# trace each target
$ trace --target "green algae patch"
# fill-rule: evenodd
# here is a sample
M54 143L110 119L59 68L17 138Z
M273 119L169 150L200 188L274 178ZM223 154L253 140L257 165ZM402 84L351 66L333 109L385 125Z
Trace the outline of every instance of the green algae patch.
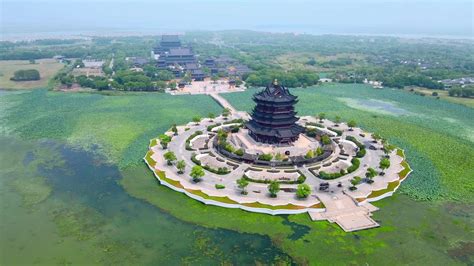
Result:
M247 233L266 234L278 233L291 234L291 229L283 225L280 225L283 220L281 216L274 216L248 212L238 209L232 209L209 205L202 204L201 202L191 199L183 193L179 193L164 186L158 186L153 182L154 178L148 168L142 167L133 167L123 171L123 177L120 182L127 192L131 195L144 200L160 208L163 208L174 216L187 221L191 221L206 227L217 227L229 229ZM271 227L265 226L271 224L275 225Z
M78 240L88 240L94 238L105 224L105 222L101 214L93 209L82 206L74 206L74 207L58 209L53 210L51 213L53 220L57 227L59 234L64 237L73 237Z
M33 178L27 178L23 177L17 178L12 181L12 184L15 189L22 197L23 204L27 207L32 207L32 206L42 202L48 198L52 192L52 188L48 185L43 177L38 176Z

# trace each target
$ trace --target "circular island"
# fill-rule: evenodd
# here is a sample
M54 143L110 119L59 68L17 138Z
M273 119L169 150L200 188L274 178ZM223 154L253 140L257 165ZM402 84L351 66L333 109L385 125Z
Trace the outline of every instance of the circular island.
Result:
M403 151L389 144L378 135L362 131L353 121L347 123L330 121L321 114L318 118L309 116L297 117L294 106L299 100L276 81L254 95L255 107L250 115L231 108L224 109L223 114L215 118L195 119L186 125L176 126L156 139L151 140L149 150L144 159L160 183L206 204L269 214L295 214L307 212L313 220L326 220L337 223L344 231L353 231L380 226L369 216L378 209L369 203L393 194L411 170L404 157ZM215 93L213 97L224 107L228 107L229 103Z

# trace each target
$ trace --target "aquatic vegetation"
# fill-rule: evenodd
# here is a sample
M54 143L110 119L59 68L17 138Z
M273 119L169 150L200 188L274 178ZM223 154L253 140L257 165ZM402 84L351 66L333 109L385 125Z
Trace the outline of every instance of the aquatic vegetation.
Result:
M158 184L156 179L141 161L146 151L150 139L167 130L172 125L186 122L196 115L204 116L213 109L216 114L220 108L207 96L184 96L174 97L162 94L132 94L124 96L107 96L95 94L72 94L41 91L27 92L0 97L2 128L25 139L54 139L106 155L109 162L120 166L120 174L100 173L92 179L76 178L77 182L71 186L74 192L81 183L89 182L79 193L68 193L56 187L48 197L35 205L36 211L26 216L19 216L9 208L15 205L5 203L5 196L0 201L1 210L10 213L6 227L0 227L3 236L7 229L14 228L15 234L9 234L0 245L5 250L16 250L21 243L31 252L43 243L45 235L57 243L39 251L32 258L41 258L44 265L92 261L102 264L133 263L166 264L210 264L216 261L253 264L257 261L273 262L290 260L283 253L275 253L270 241L298 263L343 264L376 264L381 261L396 261L402 264L461 264L465 254L455 249L472 239L472 185L474 149L470 131L474 128L471 109L425 97L420 97L398 90L376 90L360 85L336 85L294 90L300 96L299 115L312 115L324 111L331 120L338 114L342 121L355 120L358 125L369 131L378 133L392 143L405 149L407 160L414 171L402 184L395 196L374 203L382 209L372 217L384 226L376 229L347 234L329 222L312 222L307 215L273 216L205 205ZM61 182L65 176L76 173L78 166L64 165L64 159L54 150L32 153L35 160L29 160L27 152L38 148L26 142L13 146L9 141L3 141L0 152L0 182L25 173L23 162L33 166L42 157L55 166L49 170L65 169L56 173L55 182ZM334 97L378 99L391 102L408 111L410 115L393 116L350 108L342 102L334 101ZM84 221L77 215L90 212L62 205L56 206L57 220L51 226L51 204L65 199L107 209L107 213L95 213L91 221ZM239 109L251 109L251 91L223 95ZM37 237L28 232L20 243L7 240L16 239L32 219L38 228L31 228ZM209 237L225 252L217 251L215 245L209 246L209 250L201 249ZM95 229L82 235L75 233L88 224ZM97 167L99 159L80 163L87 167ZM62 229L62 236L56 236L57 227L71 226L71 230ZM206 235L195 234L195 230L206 230ZM201 253L212 254L212 258L204 258ZM435 203L412 200L439 200ZM30 177L46 177L33 172ZM10 188L1 184L2 193ZM44 259L60 253L54 260ZM78 253L78 249L84 250L85 258ZM0 264L10 264L2 258ZM248 252L249 245L256 248ZM99 187L104 190L90 191ZM22 226L14 227L19 221Z
M399 147L405 149L407 159L414 171L407 180L403 182L399 191L417 199L430 200L453 199L467 201L474 201L474 183L470 182L474 174L474 161L470 159L474 157L474 143L471 135L474 128L474 109L430 98L417 96L402 90L395 90L389 89L375 90L368 86L357 84L325 84L325 85L302 89L295 89L291 92L300 97L297 109L300 115L312 115L323 111L330 119L340 115L343 121L355 120L365 130L377 133ZM402 108L407 112L396 116L390 115L374 110L367 110L355 109L334 98L350 98L359 101L370 99L378 101L390 102L392 107ZM250 110L253 106L250 96L256 91L252 89L242 93L226 94L222 95L238 109ZM450 117L450 123L440 117Z
M164 132L174 124L184 123L197 114L204 116L209 112L220 113L221 109L210 97L202 95L185 95L177 97L160 93L138 93L127 96L109 96L97 94L51 92L44 90L36 90L25 93L7 95L0 97L0 106L7 102L9 107L1 118L3 124L7 125L7 131L27 139L53 138L92 151L99 151L107 156L110 161L116 163L121 167L139 163L146 150L149 139L156 136L158 132Z
M25 206L30 207L43 201L47 199L52 192L52 188L45 183L44 177L37 176L39 177L31 178L20 177L13 180L12 184L18 193L22 195L23 203Z

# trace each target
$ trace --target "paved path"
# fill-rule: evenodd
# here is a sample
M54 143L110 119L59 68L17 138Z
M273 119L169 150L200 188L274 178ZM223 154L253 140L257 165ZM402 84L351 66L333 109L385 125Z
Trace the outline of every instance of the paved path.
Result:
M229 102L220 95L217 93L210 93L209 95L214 99L224 108L228 108L232 113L236 113L237 111Z
M329 193L325 194L318 194L319 198L326 208L326 212L308 212L312 220L326 220L337 223L341 228L347 232L349 232L371 228L380 226L370 217L372 211L379 210L369 203L359 207L353 200L352 198L345 194L339 193L335 194Z

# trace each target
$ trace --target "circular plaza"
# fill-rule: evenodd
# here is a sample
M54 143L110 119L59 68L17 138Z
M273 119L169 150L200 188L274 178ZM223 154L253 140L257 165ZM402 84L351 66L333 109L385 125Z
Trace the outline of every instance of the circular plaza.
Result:
M297 117L293 107L297 104L297 97L292 95L289 90L275 82L254 95L255 107L250 115L228 107L219 117L196 119L188 124L174 126L166 133L151 141L145 161L160 183L206 204L270 214L294 214L307 212L313 220L326 220L337 223L347 232L380 226L370 217L377 208L369 203L392 195L411 171L405 160L403 151L389 144L377 134L366 132L355 126L353 122L330 121L322 115L318 117L305 116ZM216 94L214 98L225 108L229 105L223 98Z

